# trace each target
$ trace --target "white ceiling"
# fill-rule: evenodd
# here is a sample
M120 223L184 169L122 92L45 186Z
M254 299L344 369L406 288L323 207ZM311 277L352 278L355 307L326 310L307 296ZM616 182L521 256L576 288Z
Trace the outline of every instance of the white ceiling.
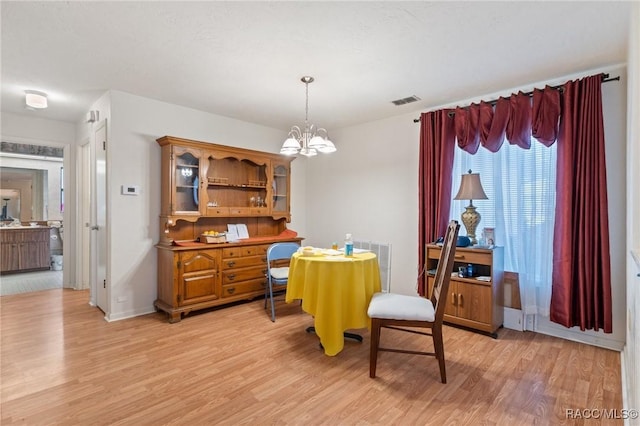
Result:
M112 89L285 130L304 121L305 97L301 76L312 75L317 80L309 86L309 121L329 130L436 106L458 100L551 79L626 61L630 2L160 2L61 2L1 1L2 110L76 123L106 90ZM24 110L25 89L48 92L50 108L41 112ZM422 99L417 103L396 107L390 101L415 95Z

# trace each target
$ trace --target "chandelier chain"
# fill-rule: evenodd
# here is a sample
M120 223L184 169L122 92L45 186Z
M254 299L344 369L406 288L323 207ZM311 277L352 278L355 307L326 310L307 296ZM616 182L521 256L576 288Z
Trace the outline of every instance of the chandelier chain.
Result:
M308 128L308 99L309 101L308 90L309 82L307 81L305 81L306 93L306 97L305 116L305 132Z

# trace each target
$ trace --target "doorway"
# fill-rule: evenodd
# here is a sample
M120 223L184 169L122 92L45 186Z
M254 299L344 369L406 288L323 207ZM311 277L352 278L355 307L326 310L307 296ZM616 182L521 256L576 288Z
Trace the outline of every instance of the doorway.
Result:
M40 258L46 263L51 261L49 270L29 271L17 269L9 273L13 268L3 268L1 295L5 295L58 288L62 288L65 276L63 269L64 197L63 171L65 162L65 148L32 142L27 143L2 141L0 147L0 190L2 210L0 216L0 225L11 228L22 226L50 227L48 253L39 253Z

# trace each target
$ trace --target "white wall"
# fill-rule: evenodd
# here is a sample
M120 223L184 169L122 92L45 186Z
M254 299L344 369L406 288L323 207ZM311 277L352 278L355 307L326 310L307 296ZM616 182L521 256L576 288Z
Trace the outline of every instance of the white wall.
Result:
M109 291L109 310L106 319L113 320L151 312L157 293L157 265L155 244L159 241L160 185L160 148L155 139L167 135L270 152L278 152L286 136L286 132L132 95L112 90L109 94L111 115L108 128L107 169L108 197L107 201L109 254L107 272ZM295 206L292 213L294 218L289 227L304 235L303 222L298 220L297 215L304 216L304 197L297 197L304 190L298 183L298 175L304 176L304 162L293 162L293 194ZM126 196L120 194L121 185L139 185L141 191L139 196ZM96 104L92 109L99 109L104 107Z
M1 129L3 141L25 143L46 144L50 146L61 147L67 144L72 144L75 139L75 128L74 124L70 123L39 118L36 112L32 115L1 112Z
M627 114L628 123L627 128L627 229L626 249L625 258L627 260L626 271L627 301L626 306L627 317L626 338L626 344L623 354L622 370L623 378L624 409L640 409L640 277L640 268L631 257L630 253L633 249L640 256L640 224L638 220L640 216L640 3L635 2L630 17L630 28L628 66L629 72Z
M309 160L307 180L307 245L327 247L335 240L341 245L346 233L352 233L354 239L392 244L391 288L395 293L416 294L418 270L418 165L420 124L412 122L420 113L412 112L398 116L340 130L331 130L331 136L339 151L328 155L319 155Z

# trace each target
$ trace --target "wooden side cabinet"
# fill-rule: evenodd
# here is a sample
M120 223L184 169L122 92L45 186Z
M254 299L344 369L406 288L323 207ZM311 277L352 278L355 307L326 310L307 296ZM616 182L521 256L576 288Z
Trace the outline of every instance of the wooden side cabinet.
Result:
M496 247L492 249L476 248L456 248L454 267L446 302L444 321L450 324L458 325L483 332L497 338L497 330L502 326L504 317L503 288L503 247ZM440 255L441 247L434 245L426 245L427 293L429 298L434 285L434 272L437 267ZM460 277L457 272L461 266L465 268L471 264L474 272L472 277Z

